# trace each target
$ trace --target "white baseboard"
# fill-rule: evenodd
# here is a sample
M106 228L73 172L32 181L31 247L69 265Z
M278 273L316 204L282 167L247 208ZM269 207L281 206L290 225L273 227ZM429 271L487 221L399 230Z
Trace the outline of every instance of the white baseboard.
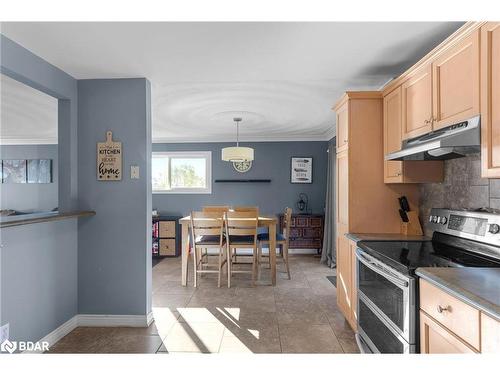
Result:
M78 326L97 327L146 327L150 324L152 317L152 312L150 318L150 314L146 315L112 315L90 314L78 314Z
M37 342L47 342L49 349L56 343L70 332L78 327L148 327L154 320L153 312L150 312L146 315L111 315L89 314L80 314L76 315L39 340ZM41 351L33 350L27 350L22 353L41 353Z

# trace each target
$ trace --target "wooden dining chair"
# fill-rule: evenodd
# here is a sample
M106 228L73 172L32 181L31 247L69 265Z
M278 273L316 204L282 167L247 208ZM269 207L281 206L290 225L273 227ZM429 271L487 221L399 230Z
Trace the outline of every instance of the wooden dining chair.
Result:
M225 221L227 248L228 280L228 288L231 288L231 278L234 273L252 273L252 285L255 285L257 274L258 259L257 258L257 234L258 218L257 213L228 211L225 215ZM233 264L249 264L247 263L243 263L233 262L232 257L232 251L238 248L251 248L253 253L251 267L252 265L251 271L245 270L233 270Z
M198 274L214 273L218 273L218 287L221 287L221 279L223 267L227 262L226 242L224 234L224 214L217 212L192 212L190 218L191 240L193 252L194 268L194 287L197 288L197 278ZM218 265L216 270L209 269L208 258L209 255L207 249L210 248L218 249ZM202 262L205 257L207 262ZM204 248L205 254L201 253Z
M283 233L276 233L276 243L280 248L280 252L285 266L286 272L288 275L288 279L291 279L289 263L289 238L292 209L287 207L284 213L284 224ZM262 248L266 246L269 250L269 252L277 250L275 249L270 249L269 243L270 245L269 233L262 233L258 235L258 261L260 269L261 258L263 257L262 252Z
M238 212L246 212L250 214L250 216L259 216L259 207L255 206L236 206L232 208L233 211ZM237 253L237 249L234 249L234 253L232 254L234 258L234 262L237 262L237 257L240 256L246 256ZM259 230L258 228L258 232L259 234Z
M228 206L204 206L202 209L203 212L215 212L220 213L220 212L224 213L230 210L230 207Z

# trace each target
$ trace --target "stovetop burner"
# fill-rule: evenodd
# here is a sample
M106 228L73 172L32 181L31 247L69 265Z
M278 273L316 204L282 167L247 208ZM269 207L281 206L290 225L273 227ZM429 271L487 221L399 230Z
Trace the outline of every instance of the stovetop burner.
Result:
M393 267L404 274L413 274L416 268L421 267L500 267L500 260L490 258L469 252L463 249L434 241L424 241L402 242L397 241L383 242L367 241L359 244L365 251L374 257Z

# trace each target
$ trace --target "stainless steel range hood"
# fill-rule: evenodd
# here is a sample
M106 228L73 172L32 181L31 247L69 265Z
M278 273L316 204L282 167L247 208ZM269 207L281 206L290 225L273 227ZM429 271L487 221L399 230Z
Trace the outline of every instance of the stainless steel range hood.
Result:
M403 141L402 150L385 155L385 160L444 160L462 157L472 153L476 153L480 151L480 115L465 121L455 124L415 138Z

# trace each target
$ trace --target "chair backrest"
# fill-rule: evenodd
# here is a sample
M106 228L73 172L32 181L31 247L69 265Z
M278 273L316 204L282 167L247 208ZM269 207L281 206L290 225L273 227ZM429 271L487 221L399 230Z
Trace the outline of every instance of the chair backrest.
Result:
M233 211L238 212L248 212L256 215L257 217L259 214L259 207L255 206L235 206L237 207L233 207Z
M288 246L289 241L289 237L291 221L292 209L288 207L287 207L284 212L284 221L283 234L287 243Z
M229 211L230 207L228 206L204 206L202 209L203 212L211 212L224 213L228 211Z
M245 211L241 212L232 211L228 211L225 215L225 219L226 233L229 236L254 236L254 243L256 243L257 237L258 218L257 214Z
M196 238L200 236L219 236L221 245L223 241L224 219L224 214L220 212L191 212L190 219L191 238L193 246L196 242Z

